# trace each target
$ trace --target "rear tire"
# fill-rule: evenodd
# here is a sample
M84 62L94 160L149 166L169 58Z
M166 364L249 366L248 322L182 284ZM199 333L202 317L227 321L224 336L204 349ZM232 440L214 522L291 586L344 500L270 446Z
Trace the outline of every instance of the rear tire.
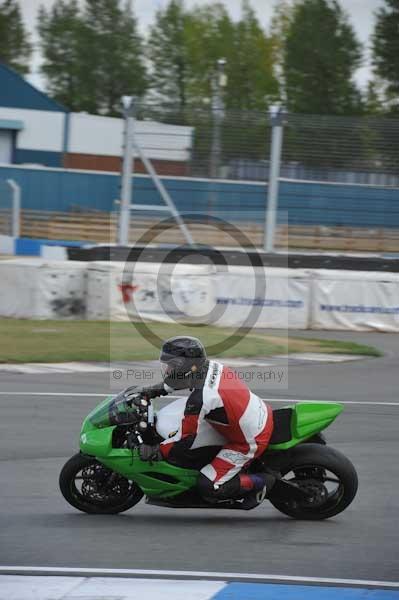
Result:
M90 514L116 514L126 511L138 503L144 495L141 490L134 482L130 482L118 474L113 474L118 479L109 493L106 487L101 487L113 473L93 457L88 456L78 453L67 461L61 471L59 478L59 484L61 492L67 502L72 506L83 512ZM77 488L76 481L81 471L83 476L78 479L83 481L82 489ZM84 473L90 473L90 468L93 472L93 476L83 477ZM96 473L102 476L100 480L96 477ZM88 493L92 488L93 494Z
M313 472L309 477L310 485L317 480L317 472L329 471L334 475L338 484L337 489L328 495L323 504L312 506L307 506L289 499L282 499L277 496L273 497L273 489L269 499L272 505L281 512L293 518L304 520L320 520L330 518L340 513L348 507L356 496L358 485L358 479L356 471L351 461L340 452L330 447L317 444L304 444L296 447L293 451L291 464L280 473L283 477L292 471L296 474L302 473L302 481L306 486L306 472ZM300 478L295 480L301 482ZM324 481L321 476L320 481Z

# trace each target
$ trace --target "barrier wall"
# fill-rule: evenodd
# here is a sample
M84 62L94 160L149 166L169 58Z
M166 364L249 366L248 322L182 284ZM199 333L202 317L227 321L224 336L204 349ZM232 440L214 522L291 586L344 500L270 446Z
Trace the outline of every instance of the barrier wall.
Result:
M399 332L399 274L393 273L364 272L328 270L317 270L312 273L312 308L309 328L314 329L349 330L359 331L370 330L390 332Z
M0 261L0 315L4 317L42 319L84 319L86 315L87 289L87 263L68 261L46 261L34 259L17 259Z
M219 310L220 316L214 323L221 326L235 327L248 325L257 327L283 329L287 328L298 329L306 329L308 325L310 305L310 271L301 269L266 268L230 267L227 272L219 272L216 279L214 292L216 305Z
M207 323L227 327L265 327L306 329L309 317L309 276L303 271L276 269L249 269L245 267L231 267L227 273L209 265L198 265L143 263L131 264L126 268L124 263L98 262L90 263L88 270L88 288L87 319L129 320L137 318L167 322L179 321Z
M248 327L290 329L314 329L399 332L399 273L348 272L331 270L263 268L229 267L226 271L210 265L142 263L97 262L25 260L0 260L0 316L20 318L51 319L69 318L79 319L124 321L141 319L168 322L207 323L231 328Z
M93 320L109 320L124 321L137 318L167 322L178 320L200 320L211 310L214 303L212 290L214 274L212 268L205 265L162 265L158 263L132 263L127 265L121 262L98 262L89 263L88 275L87 318Z
M282 180L279 193L278 208L282 215L282 219L290 225L310 225L399 228L399 189L373 186ZM120 176L113 173L97 173L59 169L6 166L0 166L0 179L12 178L22 187L22 209L53 211L112 211L119 207L114 203L119 197ZM162 177L163 181L180 212L213 215L231 222L245 222L253 220L264 214L267 201L267 184L263 182L253 182L201 179L185 177ZM133 202L143 204L160 204L159 195L151 179L145 175L135 175L133 183Z

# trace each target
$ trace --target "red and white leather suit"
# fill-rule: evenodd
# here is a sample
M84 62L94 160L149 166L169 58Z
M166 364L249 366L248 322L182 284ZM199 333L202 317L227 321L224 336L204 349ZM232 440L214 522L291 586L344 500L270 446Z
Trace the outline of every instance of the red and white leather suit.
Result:
M272 409L253 393L249 389L233 370L215 361L210 361L206 376L201 385L192 392L187 400L181 426L175 435L161 443L160 449L164 459L170 459L191 448L201 422L205 418L227 441L212 462L204 467L200 472L218 487L230 480L255 458L264 452L269 442L273 428L273 418Z

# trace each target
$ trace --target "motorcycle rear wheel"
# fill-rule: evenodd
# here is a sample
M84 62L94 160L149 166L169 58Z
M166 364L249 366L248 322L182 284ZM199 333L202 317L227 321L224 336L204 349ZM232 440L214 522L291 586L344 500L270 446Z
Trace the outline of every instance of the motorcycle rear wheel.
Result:
M59 478L59 484L62 495L69 504L80 511L90 514L115 514L123 512L131 508L141 500L144 494L136 484L109 470L93 457L78 453L67 461L61 471ZM82 481L80 489L78 482Z
M356 496L358 485L358 479L356 471L351 461L338 451L330 447L317 444L305 444L297 446L294 450L291 463L281 473L284 479L289 480L309 489L316 489L319 485L321 499L319 498L313 506L309 503L303 503L287 498L278 496L278 483L274 495L272 489L270 499L272 505L281 512L293 518L303 520L321 520L333 517L346 509ZM325 485L329 482L334 482L335 489L329 491ZM286 477L292 472L294 477Z

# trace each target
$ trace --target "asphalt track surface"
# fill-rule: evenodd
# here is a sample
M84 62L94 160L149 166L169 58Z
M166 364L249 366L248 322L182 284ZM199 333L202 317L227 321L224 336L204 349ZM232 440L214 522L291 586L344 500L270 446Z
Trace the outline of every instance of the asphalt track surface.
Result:
M228 511L171 510L140 504L126 513L116 516L91 516L79 513L65 503L58 489L58 474L65 461L77 450L79 430L83 418L101 398L73 394L105 394L109 387L109 376L105 374L30 376L0 372L0 565L19 565L185 570L275 574L281 575L399 581L399 530L398 523L399 473L399 393L398 378L399 338L393 334L347 334L310 332L309 336L350 339L375 345L387 353L383 358L336 364L297 364L289 368L288 389L266 390L263 397L336 400L353 402L326 433L329 443L347 454L356 466L359 476L359 492L354 502L343 514L324 522L297 522L281 514L267 503L250 512Z

